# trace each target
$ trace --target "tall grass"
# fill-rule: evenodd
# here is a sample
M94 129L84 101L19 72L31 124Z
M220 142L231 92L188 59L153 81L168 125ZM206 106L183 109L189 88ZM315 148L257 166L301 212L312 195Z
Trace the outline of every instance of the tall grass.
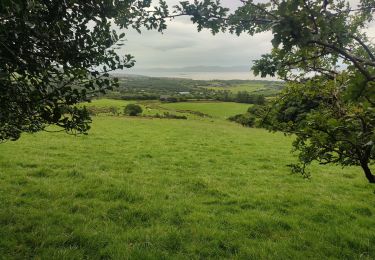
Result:
M375 204L374 187L368 184L358 168L343 168L314 165L312 169L313 177L309 180L291 174L285 165L296 160L290 153L291 138L257 129L244 128L221 120L168 120L101 116L95 118L90 135L77 137L61 133L25 135L18 141L0 144L0 250L2 259L222 259L324 259L328 258L349 259L373 259L375 255Z

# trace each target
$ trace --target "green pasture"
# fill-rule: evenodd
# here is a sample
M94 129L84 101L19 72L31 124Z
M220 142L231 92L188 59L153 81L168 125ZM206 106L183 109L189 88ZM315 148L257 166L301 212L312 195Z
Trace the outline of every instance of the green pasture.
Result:
M315 165L311 166L312 178L308 180L291 173L286 165L296 161L290 153L292 138L258 129L245 128L225 120L195 119L182 120L138 118L119 116L98 116L93 118L92 128L88 136L74 136L61 133L40 133L32 135L24 134L19 141L0 144L0 259L371 259L375 259L375 203L374 186L367 183L360 169ZM172 109L198 109L219 118L246 110L248 106L228 103L178 103L160 105ZM123 107L123 101L98 100L91 104L111 103Z
M240 91L245 91L252 92L264 89L264 84L260 83L252 83L250 84L248 83L244 84L240 84L232 86L213 86L207 87L205 88L216 90L228 90L234 93L236 93Z
M231 116L238 114L245 113L251 105L231 102L180 102L178 103L163 103L159 106L166 108L170 110L181 111L198 111L211 116L215 118L226 119Z
M137 101L118 100L104 98L102 99L96 99L89 102L80 104L87 107L95 107L102 108L115 107L119 109L123 110L127 104L133 103L137 103Z

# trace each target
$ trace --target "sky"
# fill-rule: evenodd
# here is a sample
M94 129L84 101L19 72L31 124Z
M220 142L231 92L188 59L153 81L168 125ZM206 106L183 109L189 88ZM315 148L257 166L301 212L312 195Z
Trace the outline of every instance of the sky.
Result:
M120 53L129 53L135 56L136 62L135 71L138 71L151 68L168 68L198 66L222 66L226 67L237 66L250 66L252 60L259 58L261 54L267 53L271 48L271 33L260 34L255 36L243 35L239 37L228 33L220 33L216 35L212 35L207 29L197 33L197 29L187 17L176 19L168 23L168 29L162 34L155 31L142 31L142 35L132 30L126 31L126 42ZM234 8L240 5L240 0L222 0L223 5L230 8ZM171 6L178 3L178 0L167 0L168 5Z
M259 59L262 54L268 53L271 49L271 42L272 36L270 32L258 34L252 36L244 34L239 37L228 33L220 33L216 35L212 35L207 29L197 33L196 26L192 24L187 17L176 19L168 23L168 29L162 34L155 31L149 31L145 30L140 34L133 30L125 31L126 35L126 39L125 44L120 51L121 54L130 54L135 56L136 66L129 71L136 74L152 68L177 68L195 66L221 66L225 67L238 66L246 67L250 68L253 60ZM233 9L240 5L240 0L222 0L223 5ZM176 4L180 0L166 0L169 6ZM370 31L371 36L375 36L375 26ZM355 4L358 0L351 0L351 4ZM263 2L267 0L258 0L257 2Z

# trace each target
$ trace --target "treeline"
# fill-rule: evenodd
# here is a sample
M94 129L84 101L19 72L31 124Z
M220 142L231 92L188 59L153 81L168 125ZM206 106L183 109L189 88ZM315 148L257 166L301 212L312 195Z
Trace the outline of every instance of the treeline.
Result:
M266 100L265 95L255 94L245 91L239 91L238 93L234 94L229 91L224 90L226 91L216 91L215 95L215 99L220 101L229 102L233 102L251 104L256 104L261 105L265 104Z
M180 102L188 100L215 100L227 102L233 102L253 104L260 104L264 103L266 97L273 96L283 88L283 83L268 81L253 81L231 80L198 80L171 78L159 78L141 77L124 77L119 79L120 87L105 94L106 97L115 99L128 100L156 100L165 99L164 102ZM231 86L261 84L260 87L253 92L241 91L235 94L229 90Z
M234 122L241 124L242 126L249 127L263 127L263 121L266 115L269 108L268 108L266 104L265 104L258 105L250 106L246 113L242 114L239 114L229 117L228 120Z
M134 93L134 94L118 92L112 92L105 95L107 98L123 100L156 100L160 99L160 95L156 94L148 93Z
M232 93L226 90L215 90L202 88L198 90L197 89L193 90L187 94L179 94L173 93L169 95L162 95L154 93L132 93L116 92L112 92L106 95L106 97L114 99L127 100L159 100L163 102L182 102L192 100L214 100L226 102L231 102L251 104L256 104L260 105L265 104L266 100L265 96L260 94L255 94L245 91L241 91L237 93Z

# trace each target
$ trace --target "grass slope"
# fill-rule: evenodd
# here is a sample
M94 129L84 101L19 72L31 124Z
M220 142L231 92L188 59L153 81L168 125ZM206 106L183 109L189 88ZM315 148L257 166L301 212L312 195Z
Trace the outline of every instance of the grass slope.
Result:
M234 259L320 259L333 258L346 259L363 258L371 259L375 257L375 203L374 188L366 182L358 168L343 169L336 167L312 166L313 178L308 181L290 173L285 165L295 159L289 153L291 139L279 134L271 134L259 129L250 129L220 120L167 120L103 116L94 118L93 128L88 136L74 137L62 133L25 135L19 141L0 144L0 259L207 259L229 258Z
M136 103L138 102L134 101L122 100L117 100L104 98L102 99L97 99L90 101L92 102L83 103L81 104L87 107L107 108L111 107L115 107L122 111L125 107L127 104Z
M231 102L182 102L178 103L165 103L160 106L166 108L179 111L180 110L185 110L198 111L211 116L215 118L226 119L230 116L234 115L239 114L245 113L251 105L247 104L243 104Z

